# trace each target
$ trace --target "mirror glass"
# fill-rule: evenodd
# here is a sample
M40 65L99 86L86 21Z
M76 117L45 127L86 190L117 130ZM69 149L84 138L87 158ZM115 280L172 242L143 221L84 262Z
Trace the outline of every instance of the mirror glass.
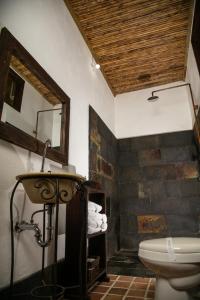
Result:
M61 141L61 127L62 105L59 99L55 96L40 82L38 80L15 56L11 56L7 82L6 86L6 90L1 119L1 121L17 128L36 138L42 142L44 142L48 139L50 139L54 149L59 150Z

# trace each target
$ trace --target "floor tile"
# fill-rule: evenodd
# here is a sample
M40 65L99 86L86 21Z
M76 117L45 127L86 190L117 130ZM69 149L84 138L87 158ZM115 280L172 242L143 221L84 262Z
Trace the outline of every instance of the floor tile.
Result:
M109 294L103 299L108 300L119 300L123 299L123 296L117 295L111 295Z
M111 279L109 280L113 280L117 279L118 275L109 274L108 277Z
M101 282L95 286L89 295L91 300L123 300L153 300L154 298L155 282L155 278L132 277L130 276L113 276L111 273L110 277L115 281L105 282Z
M118 281L132 281L133 279L133 277L131 276L119 276Z
M92 293L94 292L90 293L90 300L99 300L103 298L104 296L104 294Z
M111 288L111 291L110 289L109 294L122 295L124 295L126 293L127 289L121 288Z
M155 293L154 291L148 290L147 295L148 298L153 298Z
M134 281L131 286L130 288L133 289L146 289L148 285L148 283L138 282L136 282Z
M108 291L109 287L97 285L97 286L94 287L91 292L102 293L106 293Z
M143 297L145 296L145 292L147 291L143 290L129 290L127 297L128 296Z
M131 284L131 281L119 281L119 280L115 282L113 286L114 287L129 288Z
M140 298L136 297L132 297L128 296L127 297L126 296L124 300L141 300L145 298L138 297ZM144 299L146 300L146 298Z
M103 286L110 287L114 282L115 281L111 281L107 282L102 282L98 285L100 286Z
M150 279L150 278L136 277L134 281L135 282L149 283Z

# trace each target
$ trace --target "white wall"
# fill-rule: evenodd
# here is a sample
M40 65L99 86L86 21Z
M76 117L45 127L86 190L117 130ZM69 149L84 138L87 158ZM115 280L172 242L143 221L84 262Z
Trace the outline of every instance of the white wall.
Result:
M175 83L166 85L142 90L128 93L116 96L115 105L115 132L117 138L123 138L140 136L185 130L192 129L192 119L189 101L187 88L183 87L164 91L157 93L160 98L158 101L149 103L146 99L151 96L151 92L155 90L184 83L182 82L177 82Z
M186 76L186 80L191 83L191 87L193 92L194 100L196 104L200 105L200 75L197 66L194 54L191 43L190 43L188 55L187 68Z
M0 0L0 26L6 26L11 32L41 65L66 93L71 99L70 124L69 155L69 164L75 165L78 173L88 177L88 106L90 103L110 129L114 132L114 99L101 73L91 68L92 57L84 41L65 6L63 0ZM10 251L9 208L9 202L10 192L15 182L15 176L20 173L40 170L41 161L41 157L1 140L0 141L0 217L1 222L0 231L1 244L0 251L0 288L9 283ZM15 250L16 256L15 275L15 279L23 278L40 269L41 265L41 249L36 245L32 232L24 232L20 234ZM39 207L30 203L25 197L22 188L16 194L15 219L29 219L32 212Z
M34 132L36 128L37 112L41 110L48 109L52 109L53 107L41 94L26 81L25 82L22 101L21 108L20 112L15 109L9 105L5 102L4 102L1 121L7 122L20 129L24 131L30 135L36 137ZM47 138L51 138L52 132L52 120L46 119L43 119L43 123L46 122L51 121L51 124L47 124L41 128L41 122L39 122L38 131L38 137L41 141L45 141ZM40 117L39 121L42 119ZM51 118L52 119L52 115Z

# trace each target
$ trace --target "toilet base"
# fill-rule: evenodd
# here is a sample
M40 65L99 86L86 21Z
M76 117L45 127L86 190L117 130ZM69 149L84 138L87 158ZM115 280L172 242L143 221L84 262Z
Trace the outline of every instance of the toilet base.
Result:
M179 291L172 288L167 279L159 277L156 279L156 283L155 296L154 300L193 300L194 298L189 295L186 291Z

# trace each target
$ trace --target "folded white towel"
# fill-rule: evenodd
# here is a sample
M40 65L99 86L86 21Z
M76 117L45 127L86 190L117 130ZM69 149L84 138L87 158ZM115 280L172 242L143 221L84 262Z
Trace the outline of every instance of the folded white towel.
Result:
M104 214L93 212L88 211L88 221L90 217L90 219L92 219L96 220L100 220L105 223L107 222L107 216Z
M95 227L93 228L100 227L101 227L102 223L103 224L102 220L93 218L88 218L88 226Z
M103 231L103 232L107 230L108 224L107 223L103 223L101 226L101 231Z
M88 211L93 212L100 212L102 210L102 206L95 203L91 201L88 201Z
M88 234L91 234L96 233L101 231L101 227L97 227L95 228L91 226L88 226Z

